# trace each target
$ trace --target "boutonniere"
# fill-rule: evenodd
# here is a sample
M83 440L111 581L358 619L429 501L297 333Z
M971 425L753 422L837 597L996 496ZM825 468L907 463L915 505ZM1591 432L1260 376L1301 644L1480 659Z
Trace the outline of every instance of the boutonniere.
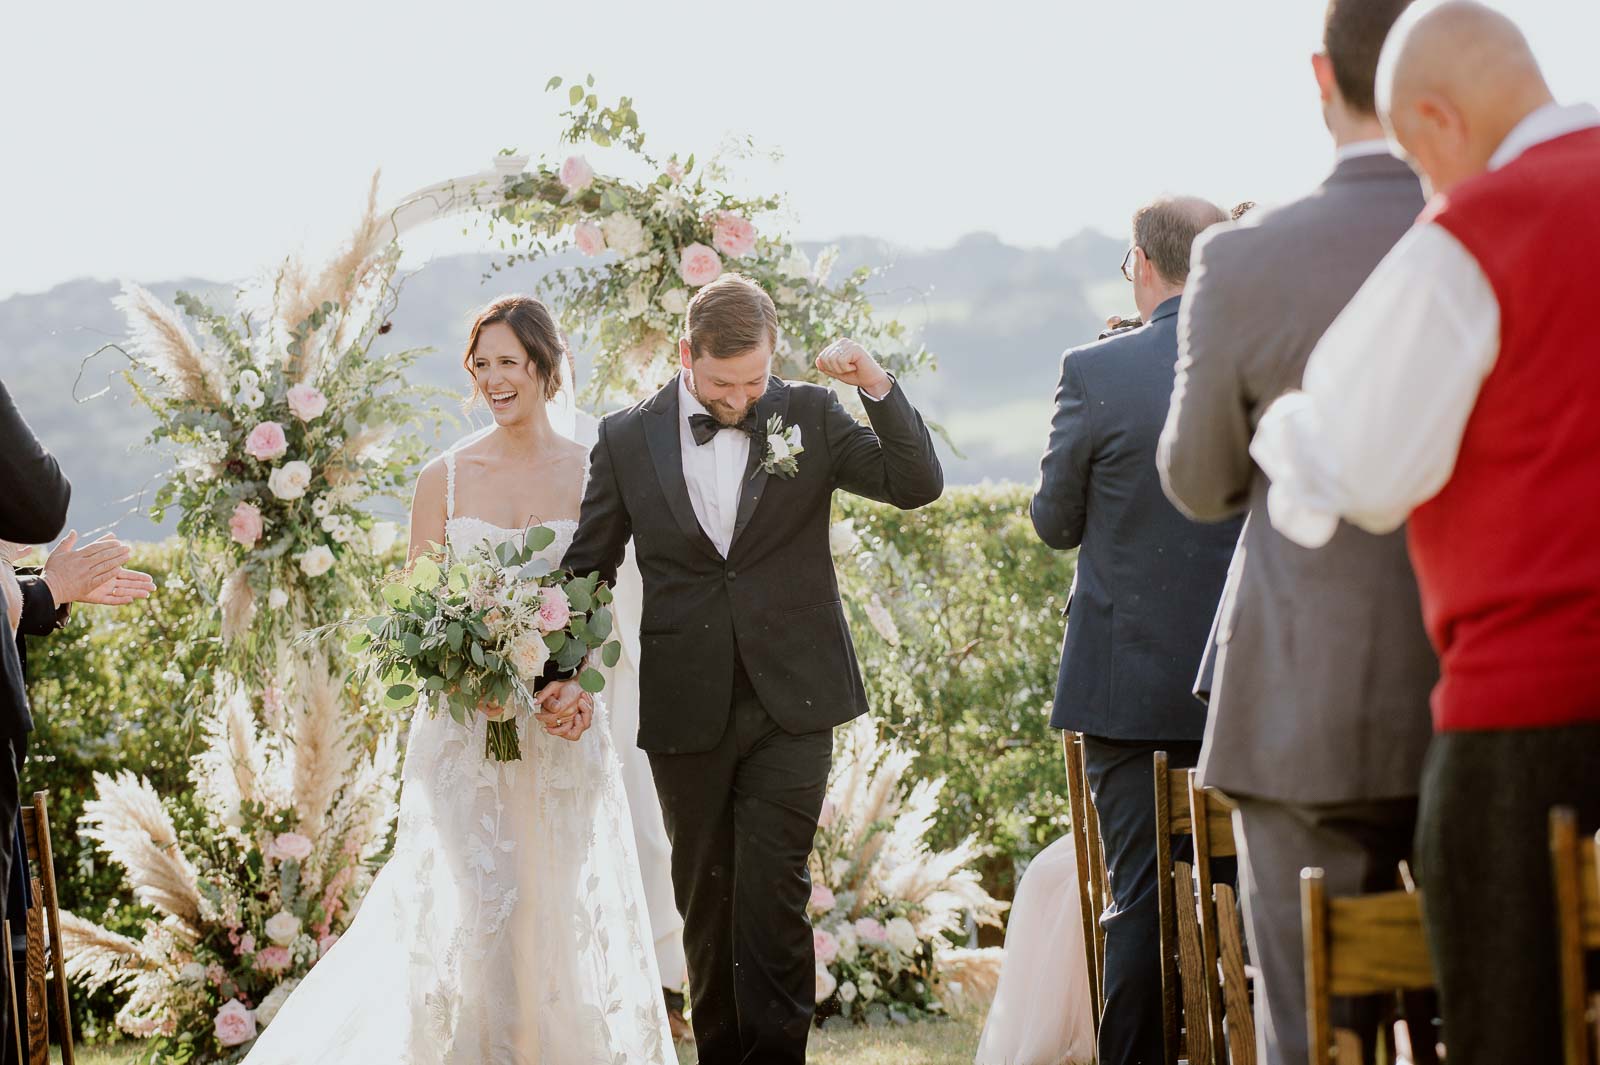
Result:
M780 415L774 414L767 424L764 433L764 447L761 468L768 474L790 479L798 472L798 456L804 452L799 425L785 425Z

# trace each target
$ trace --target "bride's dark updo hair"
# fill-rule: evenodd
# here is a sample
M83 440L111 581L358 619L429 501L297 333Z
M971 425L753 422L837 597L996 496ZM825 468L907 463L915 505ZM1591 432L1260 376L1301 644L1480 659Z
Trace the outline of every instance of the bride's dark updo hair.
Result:
M482 329L492 324L503 323L510 327L527 356L534 371L543 383L546 401L553 400L561 390L563 365L566 360L566 344L549 309L538 299L522 295L509 295L498 298L480 310L473 321L463 359L463 366L473 379L473 398L476 399L477 386L472 364Z

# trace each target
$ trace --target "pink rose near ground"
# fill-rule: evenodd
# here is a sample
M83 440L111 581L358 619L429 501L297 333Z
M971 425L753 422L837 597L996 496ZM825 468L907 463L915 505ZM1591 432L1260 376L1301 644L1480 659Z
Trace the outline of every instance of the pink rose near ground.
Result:
M262 462L272 461L282 457L287 452L287 440L282 426L275 422L268 421L257 424L247 436L244 446L245 453Z
M289 967L291 959L287 948L274 945L262 949L255 956L254 967L262 972L273 973L284 971Z
M833 963L837 956L839 944L835 936L831 933L822 929L814 929L814 951L817 964L825 966Z
M752 253L756 249L757 233L756 226L749 220L731 212L722 212L717 217L714 229L713 243L716 250L729 257L742 258Z
M684 282L691 287L701 287L717 279L722 273L721 260L713 249L703 244L695 243L684 248L681 254L679 272Z
M808 908L811 912L819 914L827 913L833 909L836 903L835 894L824 884L816 883L812 885Z
M854 928L858 938L862 943L877 946L887 945L888 937L885 927L874 918L863 917L855 922Z
M303 422L309 422L320 416L326 409L327 399L317 388L307 385L299 384L290 388L287 393L287 402L292 414Z
M563 163L559 172L559 179L564 188L573 193L580 192L594 182L595 173L583 156L570 156Z
M606 248L603 232L597 225L587 222L580 222L574 228L574 240L577 247L584 255L593 257L602 254Z
M298 833L286 832L276 836L271 845L269 856L278 860L292 859L303 862L312 853L312 841L307 837Z
M247 549L252 549L261 537L263 530L263 523L260 511L255 505L241 501L236 507L229 521L230 537Z
M547 587L541 590L542 604L539 610L539 626L545 633L564 628L569 623L571 614L570 604L564 591L557 587Z
M236 1000L231 1000L222 1006L216 1015L214 1023L214 1031L219 1043L226 1047L238 1046L255 1038L257 1034L257 1025L254 1013Z

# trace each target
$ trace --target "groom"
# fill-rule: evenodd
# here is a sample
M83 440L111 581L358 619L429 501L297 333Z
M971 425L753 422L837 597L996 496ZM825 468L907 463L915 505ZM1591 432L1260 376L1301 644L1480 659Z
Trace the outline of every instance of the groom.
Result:
M814 1008L815 974L807 866L831 764L832 728L868 710L839 595L828 539L832 493L840 488L908 510L927 505L942 494L943 474L930 435L898 384L863 348L848 339L834 342L816 360L820 372L859 390L872 428L857 423L830 389L770 377L778 324L772 299L751 279L729 274L701 289L690 302L680 347L681 373L651 399L601 421L580 526L563 567L612 579L632 537L644 583L641 635L639 747L648 752L671 843L674 890L685 924L693 1026L702 1065L802 1063ZM540 692L549 719L586 715L576 684L569 679Z

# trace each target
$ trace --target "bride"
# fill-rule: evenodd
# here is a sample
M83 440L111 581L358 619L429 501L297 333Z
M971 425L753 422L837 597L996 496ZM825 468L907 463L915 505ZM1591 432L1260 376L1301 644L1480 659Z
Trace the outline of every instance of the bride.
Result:
M500 764L485 759L486 716L480 713L465 727L419 703L407 742L395 853L375 881L352 925L286 1001L245 1059L249 1065L368 1062L398 1065L580 1065L618 1062L675 1065L624 790L609 730L516 709L524 759ZM410 552L413 559L435 541L457 552L520 535L529 524L545 524L557 537L542 555L558 565L577 527L588 452L553 427L549 407L562 391L564 344L548 310L533 298L508 295L485 307L472 326L464 363L495 424L429 464L419 477L412 510ZM605 725L604 697L592 704L596 727Z

